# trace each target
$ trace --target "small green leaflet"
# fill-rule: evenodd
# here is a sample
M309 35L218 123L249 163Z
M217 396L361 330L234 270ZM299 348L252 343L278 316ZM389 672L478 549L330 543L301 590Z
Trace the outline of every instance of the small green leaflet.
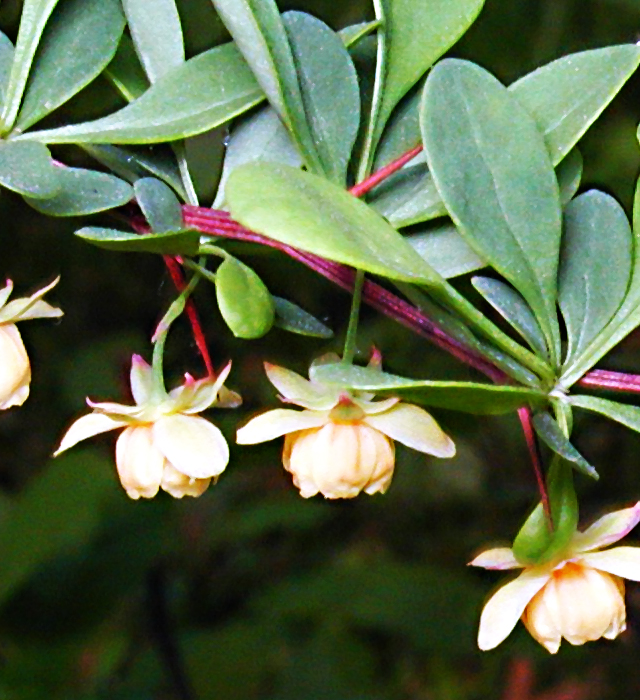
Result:
M600 414L622 424L635 431L640 432L640 408L638 407L619 403L611 400L585 395L571 395L566 398L572 406Z
M99 247L118 252L136 252L153 253L165 255L194 255L198 253L200 235L198 231L185 230L143 235L111 229L94 227L84 227L75 232L77 236Z
M564 434L558 424L548 412L541 412L534 415L533 424L537 434L548 447L569 463L573 468L594 479L598 479L599 477L595 469L575 448Z

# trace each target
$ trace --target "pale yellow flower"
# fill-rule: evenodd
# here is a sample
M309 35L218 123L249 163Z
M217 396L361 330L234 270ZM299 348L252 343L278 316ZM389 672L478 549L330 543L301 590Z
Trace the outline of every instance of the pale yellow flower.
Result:
M284 467L292 474L294 483L305 498L321 493L327 498L352 498L362 491L369 494L386 492L392 477L395 463L394 440L419 451L441 457L452 457L455 453L454 443L441 429L430 414L415 405L403 403L396 397L374 402L372 394L347 390L305 379L292 371L274 365L264 364L268 377L281 394L284 401L302 406L305 410L275 409L254 418L236 433L239 444L255 444L285 435L283 458Z
M624 546L598 551L622 538L640 522L640 502L633 507L608 514L597 521L584 532L576 532L564 551L551 561L540 565L525 566L523 572L515 579L498 589L485 605L481 616L478 640L479 649L488 650L500 644L511 632L520 618L534 638L551 653L556 653L563 638L573 645L579 645L601 638L614 639L625 629L626 619L623 578L640 582L640 548ZM508 569L522 567L510 548L495 548L481 554L469 564L489 569Z
M87 400L93 411L74 422L63 438L55 456L87 438L116 428L125 428L116 443L116 465L121 482L127 493L133 499L154 497L160 488L177 498L202 495L213 479L217 478L225 468L229 459L228 445L220 430L206 419L195 415L211 406L234 407L240 404L240 396L222 387L230 369L230 363L215 381L209 378L196 381L187 374L185 383L167 394L155 381L152 368L139 356L133 355L131 371L131 387L136 406L128 406L115 403L94 403Z
M13 288L12 280L7 280L5 288L0 291L0 410L23 404L29 395L31 376L31 369L29 359L20 334L15 323L36 318L53 318L62 316L63 312L43 301L42 297L58 283L59 277L53 283L39 290L29 297L16 299L7 303Z

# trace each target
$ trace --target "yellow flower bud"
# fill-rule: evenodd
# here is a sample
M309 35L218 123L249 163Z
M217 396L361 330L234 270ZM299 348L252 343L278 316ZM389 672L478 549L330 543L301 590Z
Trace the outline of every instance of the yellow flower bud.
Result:
M294 483L300 490L301 495L306 498L321 493L328 498L353 498L363 490L368 494L385 492L392 479L395 458L393 442L379 431L360 422L346 423L330 422L321 427L293 432L286 435L283 456L284 467L292 474Z
M575 646L604 637L612 640L625 630L625 619L624 584L621 578L580 563L567 562L564 566L553 571L547 583L532 599L525 610L522 619L530 634L552 654L558 650L562 637Z
M6 409L12 406L23 404L29 394L29 387L31 376L30 362L19 332L15 324L0 325L0 409Z

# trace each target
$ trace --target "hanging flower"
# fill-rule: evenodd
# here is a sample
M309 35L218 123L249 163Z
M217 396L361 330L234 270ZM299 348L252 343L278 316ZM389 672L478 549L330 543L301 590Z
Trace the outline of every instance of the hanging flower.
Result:
M55 456L87 438L113 429L124 428L116 443L116 465L121 482L130 498L152 498L161 488L176 498L201 495L209 485L225 468L229 459L228 445L220 430L204 418L194 415L212 406L234 407L240 404L240 397L222 386L230 370L230 363L215 381L208 378L196 381L187 373L185 383L167 394L154 377L153 369L138 355L133 355L130 375L132 392L136 405L130 406L113 403L96 403L86 400L93 412L80 418L73 423L63 438Z
M31 378L31 371L29 359L20 334L15 324L20 321L38 318L53 318L63 316L63 311L44 302L41 298L58 283L59 277L49 285L39 290L29 297L16 299L6 303L13 289L12 280L7 280L5 288L0 291L0 410L23 404L28 397Z
M373 394L339 388L307 380L291 370L265 363L265 370L271 382L281 393L283 401L301 406L306 410L274 409L254 418L236 433L239 444L255 444L285 435L283 462L285 469L292 474L294 483L305 499L321 492L326 498L352 498L362 491L369 494L386 492L392 478L395 461L394 439L418 451L441 457L452 457L455 453L454 443L441 429L431 415L417 406L400 402L397 397L373 402Z
M640 522L640 502L633 507L608 514L597 521L584 532L576 532L564 551L550 562L540 565L526 566L518 577L497 590L484 607L481 618L478 639L479 649L490 650L500 644L511 632L521 617L530 634L551 653L557 653L562 637L575 646L601 638L613 639L625 630L624 578L640 582L640 548L624 546L603 551L599 550L621 539ZM498 570L522 567L509 548L497 548L481 553L469 565Z

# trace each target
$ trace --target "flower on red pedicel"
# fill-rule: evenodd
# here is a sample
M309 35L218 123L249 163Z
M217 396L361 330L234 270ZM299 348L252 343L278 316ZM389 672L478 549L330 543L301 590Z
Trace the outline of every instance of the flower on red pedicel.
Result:
M19 298L7 303L13 288L12 280L7 280L5 288L0 291L0 410L23 404L29 396L31 373L30 362L19 331L15 324L21 321L38 318L56 318L63 315L62 310L52 306L41 298L58 283L59 277L55 281L39 290L29 297Z
M73 423L63 438L55 456L87 438L113 429L124 428L116 443L116 464L120 480L128 495L133 499L154 497L160 488L177 498L201 495L226 467L229 459L229 450L225 438L217 427L197 414L213 405L220 407L236 407L241 401L240 396L222 387L232 365L227 365L216 380L209 378L196 381L186 374L185 383L168 393L155 381L152 368L139 356L133 355L131 371L131 387L136 406L130 406L113 403L96 403L86 400L93 412L80 418Z
M563 638L573 645L579 645L601 638L613 639L626 629L626 616L623 578L640 582L640 548L625 546L599 551L628 534L640 521L640 501L635 506L605 515L583 532L576 532L564 551L551 561L540 565L525 566L523 572L515 579L499 588L487 602L481 616L478 640L479 649L488 650L500 644L511 632L520 618L533 637L551 653L556 653ZM481 553L469 565L500 570L522 567L509 548L496 548Z
M306 379L296 373L281 367L265 363L265 370L271 382L280 392L283 401L301 406L306 410L278 409L269 411L249 421L237 434L238 444L252 444L266 441L285 435L283 463L304 498L321 493L327 498L353 498L362 491L369 494L386 492L392 478L395 462L394 439L418 451L441 457L451 457L456 453L454 444L428 412L414 405L403 403L396 397L373 402L373 394L341 388Z

